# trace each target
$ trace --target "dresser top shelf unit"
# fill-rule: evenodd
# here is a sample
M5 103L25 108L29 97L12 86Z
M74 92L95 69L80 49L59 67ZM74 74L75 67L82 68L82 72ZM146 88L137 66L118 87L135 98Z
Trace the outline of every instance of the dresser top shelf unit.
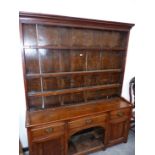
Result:
M128 43L129 34L130 30L134 24L97 20L86 19L52 15L39 14L23 12L20 12L20 25L23 59L23 64L25 88L25 92L28 111L42 110L50 108L66 107L67 106L90 103L120 97L121 95L122 87Z

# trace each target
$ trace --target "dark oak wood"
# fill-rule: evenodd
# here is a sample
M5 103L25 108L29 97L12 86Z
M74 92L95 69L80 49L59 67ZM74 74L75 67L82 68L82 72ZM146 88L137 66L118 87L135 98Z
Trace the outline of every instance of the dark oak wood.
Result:
M131 117L132 105L128 103L125 99L121 98L121 94L125 68L125 64L130 30L135 24L77 18L53 15L40 14L20 12L19 18L23 65L24 82L27 107L26 118L26 124L28 136L30 155L80 155L90 153L118 143L127 141L129 126L129 121Z
M23 23L27 23L34 24L32 23L51 25L55 25L62 26L86 28L103 29L108 29L124 31L128 31L135 25L130 23L115 22L109 21L97 20L87 19L71 17L61 16L53 15L33 13L24 12L20 12L20 21Z

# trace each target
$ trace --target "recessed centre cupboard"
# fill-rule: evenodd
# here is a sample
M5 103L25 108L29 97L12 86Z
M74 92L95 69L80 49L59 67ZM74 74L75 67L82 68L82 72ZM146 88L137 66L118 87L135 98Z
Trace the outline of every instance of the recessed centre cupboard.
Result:
M127 142L132 108L131 104L121 97L122 86L126 60L130 29L135 25L133 24L107 21L76 18L63 16L40 14L20 12L19 16L23 66L26 102L27 106L26 113L26 126L27 130L30 155L86 155L92 152L105 149L110 146L123 142Z

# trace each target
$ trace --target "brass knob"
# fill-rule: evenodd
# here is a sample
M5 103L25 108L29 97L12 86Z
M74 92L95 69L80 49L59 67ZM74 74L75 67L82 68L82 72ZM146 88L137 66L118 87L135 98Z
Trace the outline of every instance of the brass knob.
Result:
M117 115L119 117L121 117L125 114L122 112L118 112Z
M92 119L88 119L84 122L86 122L86 124L88 124L92 123Z
M46 134L47 133L49 133L53 132L53 128L50 127L50 128L45 129Z

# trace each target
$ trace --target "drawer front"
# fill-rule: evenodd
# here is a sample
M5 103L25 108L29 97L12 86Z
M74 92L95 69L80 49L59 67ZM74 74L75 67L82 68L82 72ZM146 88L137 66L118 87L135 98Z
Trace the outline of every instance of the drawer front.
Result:
M107 114L105 114L101 115L93 116L81 118L74 121L71 121L68 123L69 129L77 128L87 126L91 126L102 122L106 121L107 117Z
M42 139L57 135L58 134L63 133L65 129L65 124L63 123L56 123L52 124L44 126L37 128L31 130L31 135L33 140Z
M111 119L115 119L119 118L128 117L129 116L131 112L130 108L126 109L121 109L110 112L110 117Z

